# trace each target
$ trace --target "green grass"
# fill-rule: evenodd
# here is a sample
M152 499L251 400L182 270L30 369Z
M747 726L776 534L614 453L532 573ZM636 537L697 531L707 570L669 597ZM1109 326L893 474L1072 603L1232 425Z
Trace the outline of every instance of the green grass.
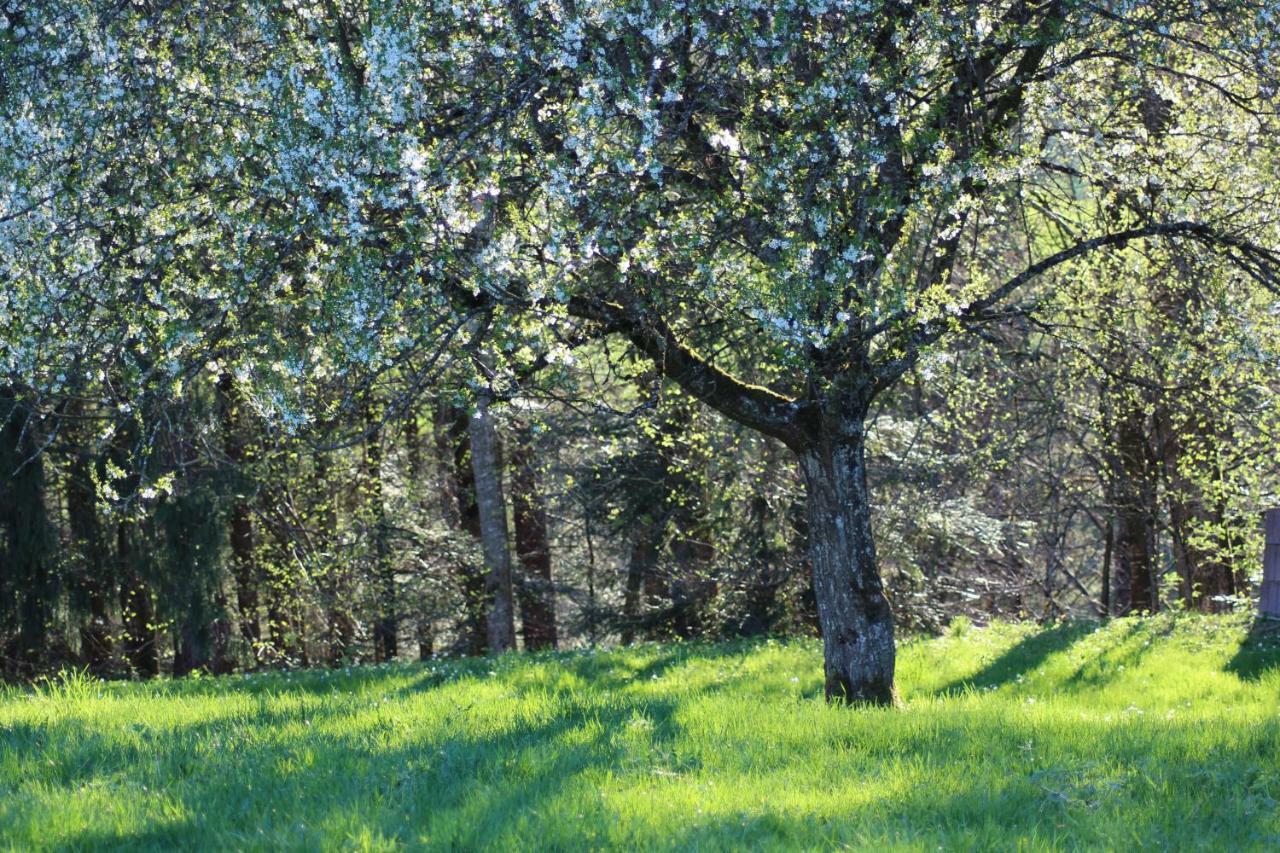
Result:
M958 627L947 638L907 641L900 650L900 709L852 711L821 702L819 649L813 641L643 646L624 650L143 684L104 684L76 678L0 695L0 846L15 848L404 848L578 849L591 847L733 849L745 847L866 848L1138 848L1275 849L1280 838L1280 636L1255 632L1241 618L1160 617L1106 625Z

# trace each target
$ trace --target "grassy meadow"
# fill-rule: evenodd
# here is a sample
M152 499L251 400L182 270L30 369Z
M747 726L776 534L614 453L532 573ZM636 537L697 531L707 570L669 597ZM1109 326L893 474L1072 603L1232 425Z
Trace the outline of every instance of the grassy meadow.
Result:
M1280 634L1238 617L1165 616L1094 624L954 626L946 637L904 641L899 660L900 709L860 711L826 706L821 699L820 650L814 641L647 645L627 649L144 683L101 683L74 676L0 694L0 847L7 849L582 849L586 848L1031 849L1277 849L1280 840Z

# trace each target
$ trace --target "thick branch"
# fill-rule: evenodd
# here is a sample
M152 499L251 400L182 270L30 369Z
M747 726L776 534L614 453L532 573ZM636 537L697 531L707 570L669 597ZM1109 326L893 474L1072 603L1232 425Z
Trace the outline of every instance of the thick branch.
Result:
M567 308L573 315L600 323L609 331L622 334L639 350L651 359L661 374L677 383L686 391L732 420L788 443L797 438L796 420L799 407L797 403L764 387L748 384L730 375L712 364L682 341L663 319L638 306L579 296L571 299Z

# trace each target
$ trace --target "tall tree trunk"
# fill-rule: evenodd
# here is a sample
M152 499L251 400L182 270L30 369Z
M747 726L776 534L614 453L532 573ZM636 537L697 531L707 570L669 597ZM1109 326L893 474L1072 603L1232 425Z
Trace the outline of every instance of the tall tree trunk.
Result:
M557 629L555 617L555 598L545 504L542 497L533 449L533 435L528 425L522 425L517 431L511 462L512 478L512 507L517 555L522 568L520 581L516 586L519 602L525 650L532 651L556 647Z
M1156 481L1153 475L1145 413L1139 405L1131 403L1126 405L1118 421L1114 439L1117 468L1115 475L1116 508L1117 522L1114 550L1117 599L1126 613L1154 612L1158 609L1155 570Z
M894 682L895 655L893 618L877 568L864 454L865 432L863 422L845 422L830 430L840 436L822 435L796 448L806 488L809 535L815 597L824 645L825 693L829 701L889 705L895 701Z
M621 639L624 645L634 642L636 630L641 624L643 611L655 603L658 592L655 575L659 557L661 529L656 523L645 521L635 527L628 563L623 608L624 622Z
M365 505L363 510L373 542L373 583L377 609L373 627L373 637L375 661L392 661L398 654L398 621L395 571L390 552L382 476L383 449L380 415L373 406L367 406L365 413L366 426L365 455Z
M337 528L337 511L330 478L329 457L319 452L314 459L313 477L314 493L318 502L316 542L325 559L321 583L326 621L327 662L331 666L339 666L352 653L355 636L355 626L349 610L351 602L351 584L349 570L343 561L339 559L334 546Z
M472 465L481 532L481 542L486 568L485 597L488 608L486 624L489 651L499 653L515 649L514 615L511 564L506 509L502 489L500 451L496 427L489 406L488 394L483 392L477 397L476 409L469 422Z
M1105 529L1104 553L1101 574L1101 609L1104 617L1109 617L1113 614L1112 603L1112 570L1114 534L1114 523L1113 519L1108 519Z
M224 451L233 469L232 475L236 481L236 492L230 514L229 533L240 635L255 658L260 649L261 631L258 612L259 604L258 575L256 562L253 524L248 492L249 481L243 470L249 455L241 421L241 402L231 374L222 374L218 384L222 418Z
M434 424L436 453L443 473L442 510L446 522L452 529L464 531L478 543L481 538L480 521L475 492L475 480L472 467L468 414L457 406L443 400L435 413ZM461 648L466 654L479 655L486 653L487 635L485 620L485 575L482 567L478 568L464 557L453 568L463 600L462 612L457 624Z
M123 628L123 644L126 657L135 674L142 677L153 677L159 674L159 652L152 595L138 572L133 550L132 521L120 520L116 527L117 576L121 579L119 591Z
M101 675L109 671L113 652L109 608L112 583L109 567L109 553L99 516L92 474L92 458L84 447L77 449L69 470L66 486L66 505L73 552L76 558L78 584L88 609L87 618L80 631L83 658L90 672Z
M426 586L424 579L425 571L421 564L417 564L413 556L408 554L405 568L416 575L415 611L413 618L414 636L417 644L419 661L429 661L434 655L434 623L435 609L433 599L423 591ZM418 415L414 412L403 420L403 435L410 479L415 485L412 504L415 513L424 514L428 508L422 487L427 480Z
M1220 448L1231 445L1233 436L1230 427L1222 424L1210 408L1195 408L1181 423L1165 405L1156 412L1163 440L1161 444L1171 533L1175 563L1183 583L1183 595L1186 605L1208 612L1228 612L1238 587L1231 552L1225 507L1220 500L1206 501L1206 483L1189 474L1186 468L1214 459ZM1199 477L1218 479L1209 487L1221 493L1222 484L1215 472L1200 470Z
M747 579L746 606L739 632L745 636L763 635L772 630L777 610L777 592L786 576L776 567L780 556L770 542L769 531L770 510L767 498L761 493L752 498L749 516L748 539L750 575Z
M30 410L9 389L0 389L0 523L4 529L4 541L0 548L4 579L17 602L16 623L17 633L7 655L18 661L20 671L29 675L39 667L46 655L48 629L58 592L58 577L54 570L56 545L55 534L47 509L44 458L36 433L36 423Z

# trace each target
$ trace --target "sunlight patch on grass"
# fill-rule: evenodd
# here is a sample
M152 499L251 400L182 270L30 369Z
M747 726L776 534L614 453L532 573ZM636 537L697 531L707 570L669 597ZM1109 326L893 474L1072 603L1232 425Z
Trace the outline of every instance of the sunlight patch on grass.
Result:
M901 646L898 709L850 710L822 703L820 654L814 641L645 645L625 649L141 684L103 684L75 677L0 694L0 843L19 850L69 847L306 849L651 847L1009 847L1148 846L1264 848L1280 844L1280 641L1242 618L1162 617L1095 624L966 626L937 639L910 639Z

